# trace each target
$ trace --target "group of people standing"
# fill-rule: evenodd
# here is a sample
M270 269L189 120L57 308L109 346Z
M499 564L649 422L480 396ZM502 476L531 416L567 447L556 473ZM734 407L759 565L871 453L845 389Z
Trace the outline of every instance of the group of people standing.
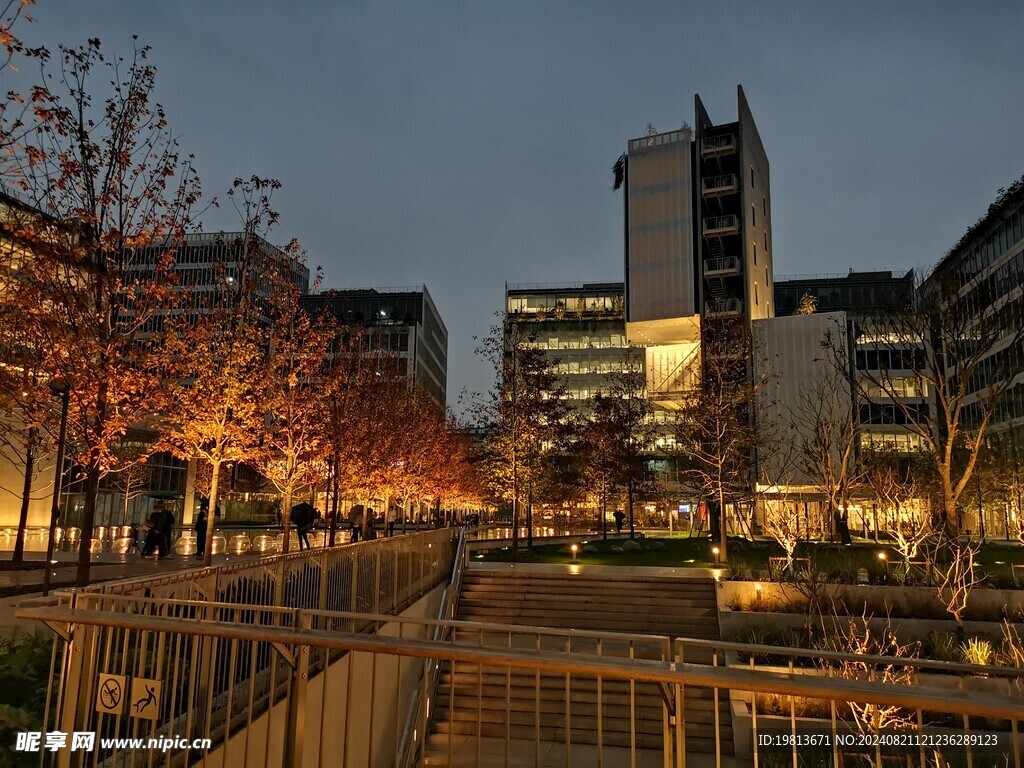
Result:
M162 559L171 554L173 543L173 528L176 521L168 503L161 501L147 520L138 529L139 536L142 556L149 557L155 555ZM292 507L290 520L297 533L299 550L311 549L309 534L315 527L321 513L311 505L304 502ZM210 504L209 499L202 498L193 525L196 542L196 558L203 558L205 554L207 529ZM352 525L352 541L358 541L358 526ZM214 510L214 516L218 518L222 515L218 504ZM278 523L282 522L280 513L278 513Z
M141 553L145 558L156 554L159 558L164 558L170 555L173 544L173 527L175 523L175 518L169 506L164 502L159 502L153 512L139 530L143 541Z

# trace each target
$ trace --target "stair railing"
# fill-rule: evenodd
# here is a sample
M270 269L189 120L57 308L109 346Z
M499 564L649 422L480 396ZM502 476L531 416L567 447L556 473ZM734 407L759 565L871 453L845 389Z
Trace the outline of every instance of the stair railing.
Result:
M438 659L427 659L424 663L424 680L412 693L396 754L396 768L412 768L425 747L430 719L429 702L435 699L441 663ZM457 613L464 573L468 558L467 531L463 528L458 538L450 582L442 594L436 618L440 622L453 621ZM444 624L436 624L429 635L432 642L448 642L452 633L451 627Z

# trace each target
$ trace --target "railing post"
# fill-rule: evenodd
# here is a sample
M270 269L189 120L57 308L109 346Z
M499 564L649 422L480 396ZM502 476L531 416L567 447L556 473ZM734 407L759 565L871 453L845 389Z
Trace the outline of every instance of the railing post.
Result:
M287 565L287 561L282 557L277 560L276 567L274 590L274 596L273 605L276 607L283 607L284 601L284 594L285 578Z
M196 686L196 701L192 703L195 708L195 733L207 734L209 725L207 721L208 703L213 693L213 646L217 639L207 636L201 636L196 639L199 645L198 656L198 667L195 674ZM197 608L197 619L210 620L209 608L206 604Z
M381 545L375 546L375 578L374 601L374 614L380 614L380 596L381 574Z
M60 730L68 734L81 730L87 730L88 718L94 704L89 700L96 674L96 653L95 642L97 627L89 625L79 625L71 631L68 660L61 683L65 687L60 718ZM70 768L72 755L71 750L60 750L58 754L58 768ZM76 592L72 594L71 607L75 609L84 597Z
M323 547L319 561L320 571L318 605L319 611L327 611L328 575L328 557L329 549Z
M358 564L359 563L358 548L353 548L352 568L351 589L351 602L350 611L354 613L358 612L358 575L359 571ZM355 631L354 624L350 631Z
M305 741L305 731L307 712L307 702L310 647L304 644L298 648L290 682L285 733L285 768L303 768L303 748ZM297 610L295 625L305 630L310 628L310 618ZM324 675L324 684L326 684L326 669Z

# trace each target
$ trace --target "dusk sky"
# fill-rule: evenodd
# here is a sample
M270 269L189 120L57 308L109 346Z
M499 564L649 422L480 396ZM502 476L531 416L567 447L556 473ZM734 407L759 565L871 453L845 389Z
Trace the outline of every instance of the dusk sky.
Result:
M427 284L449 329L449 404L455 406L461 390L487 388L492 374L474 356L474 335L484 333L502 304L504 283L622 279L622 199L611 191L611 164L648 122L665 131L693 121L693 93L699 93L716 123L735 120L737 82L743 84L771 164L775 276L931 265L982 214L999 189L1024 174L1024 4L1017 2L666 2L662 3L546 2L383 3L154 0L38 0L32 24L18 28L26 43L52 46L99 37L108 53L130 53L132 33L154 48L159 94L184 150L195 153L206 192L221 195L235 176L275 176L286 185L274 200L283 217L275 241L298 237L326 274L325 288ZM224 207L205 216L204 229L238 228L232 210Z

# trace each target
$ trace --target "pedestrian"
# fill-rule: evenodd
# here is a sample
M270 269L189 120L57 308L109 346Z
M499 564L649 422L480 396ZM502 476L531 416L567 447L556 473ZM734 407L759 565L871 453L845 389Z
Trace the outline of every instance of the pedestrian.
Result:
M350 543L357 543L359 539L360 530L358 524L357 526L357 521L352 521L350 524Z
M308 550L312 548L308 537L309 527L305 525L297 525L296 527L298 538L298 543L300 552L304 548Z
M165 503L163 511L159 519L158 525L160 533L160 552L159 557L162 559L171 556L171 549L173 538L173 527L175 523L175 519L169 507Z
M391 519L388 523L388 537L394 536L395 520Z
M194 527L196 538L196 558L201 560L204 556L206 543L206 532L208 515L209 501L204 499L200 504L200 508L194 522Z
M616 527L617 534L622 532L625 519L625 513L621 510L616 510L613 515Z
M160 511L154 511L140 528L140 533L143 538L143 545L141 553L143 557L150 557L159 545L160 532L157 523L160 517Z

